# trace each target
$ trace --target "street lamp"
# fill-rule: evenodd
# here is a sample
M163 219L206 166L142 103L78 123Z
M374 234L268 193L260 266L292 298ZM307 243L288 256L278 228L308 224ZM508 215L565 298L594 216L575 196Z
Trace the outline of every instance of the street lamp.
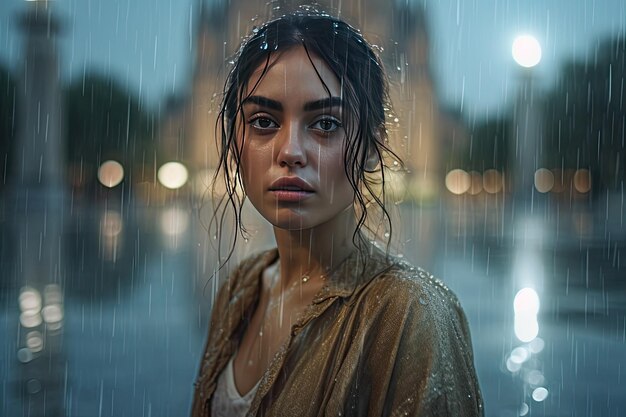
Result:
M530 212L533 212L535 185L535 175L539 167L542 144L541 112L538 98L535 93L533 79L535 68L541 60L542 54L541 46L536 38L527 34L523 34L514 39L511 50L514 61L519 65L520 69L518 73L519 87L513 113L513 140L511 144L514 201L519 204L525 209L530 207Z
M542 55L541 47L537 39L530 35L521 35L516 37L512 45L512 55L515 61L521 66L527 68L531 68L535 66L540 62Z

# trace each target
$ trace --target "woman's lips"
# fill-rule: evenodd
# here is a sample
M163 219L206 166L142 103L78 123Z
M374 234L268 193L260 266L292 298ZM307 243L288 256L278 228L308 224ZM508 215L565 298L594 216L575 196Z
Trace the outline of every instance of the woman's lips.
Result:
M311 196L315 193L311 191L299 190L293 190L278 189L274 190L270 190L270 192L276 199L280 201L291 202L298 202Z
M313 195L314 194L313 187L305 180L296 176L284 176L275 180L269 187L269 192L278 200L284 202L299 202Z

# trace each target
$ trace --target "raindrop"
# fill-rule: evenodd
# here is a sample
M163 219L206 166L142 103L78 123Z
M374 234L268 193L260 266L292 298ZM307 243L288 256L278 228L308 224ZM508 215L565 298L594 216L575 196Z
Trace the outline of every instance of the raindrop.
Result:
M548 391L546 388L542 387L538 387L533 391L532 396L532 397L535 401L540 402L544 401L547 397L548 395Z

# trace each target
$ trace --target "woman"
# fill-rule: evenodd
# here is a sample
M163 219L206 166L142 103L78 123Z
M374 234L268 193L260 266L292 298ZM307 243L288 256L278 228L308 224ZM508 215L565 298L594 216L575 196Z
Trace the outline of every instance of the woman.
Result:
M228 201L239 216L242 202L239 186L262 216L272 224L278 247L243 261L218 293L213 310L208 339L195 388L192 416L281 416L482 415L482 401L474 370L470 338L465 316L455 296L442 284L423 271L389 255L369 239L377 233L369 226L374 208L378 208L390 231L390 224L380 191L386 153L385 107L387 103L387 85L380 60L358 31L336 18L308 12L286 15L259 28L243 43L227 81L219 122L222 131L220 168L226 184Z

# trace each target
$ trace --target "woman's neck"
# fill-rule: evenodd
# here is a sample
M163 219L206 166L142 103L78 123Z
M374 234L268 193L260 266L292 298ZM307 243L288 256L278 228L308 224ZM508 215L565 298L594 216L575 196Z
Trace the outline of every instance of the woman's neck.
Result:
M356 228L356 223L353 210L349 207L334 218L327 222L310 229L296 230L287 230L274 227L274 232L279 254L279 267L281 284L282 288L287 288L306 274L313 279L318 279L321 275L325 275L337 266L357 249L353 242L353 235Z

